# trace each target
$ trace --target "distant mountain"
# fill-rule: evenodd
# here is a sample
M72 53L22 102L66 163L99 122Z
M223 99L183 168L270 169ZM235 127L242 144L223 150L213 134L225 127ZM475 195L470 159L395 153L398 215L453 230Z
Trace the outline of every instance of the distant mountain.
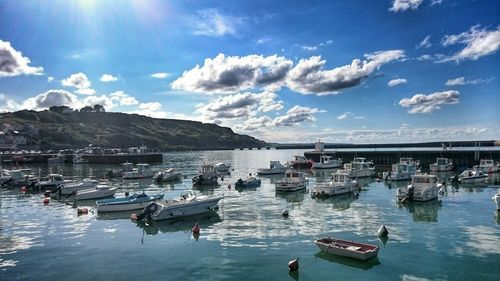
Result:
M83 147L92 144L96 146L119 147L123 148L142 145L163 150L190 150L213 149L232 149L240 147L261 147L266 145L265 141L258 140L250 136L236 134L230 128L193 121L166 119L157 119L135 114L130 114L111 112L78 112L30 111L24 110L16 112L0 114L0 126L4 129L8 128L27 132L28 144L40 145L41 148Z

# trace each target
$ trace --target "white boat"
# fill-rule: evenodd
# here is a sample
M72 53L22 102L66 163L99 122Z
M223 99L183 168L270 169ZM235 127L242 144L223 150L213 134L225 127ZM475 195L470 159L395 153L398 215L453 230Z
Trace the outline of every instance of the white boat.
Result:
M71 181L69 180L65 180L63 176L59 174L51 174L46 178L42 179L38 182L35 184L35 188L41 191L52 191L54 190L60 185L71 183Z
M442 158L436 158L436 162L431 164L430 165L430 171L433 172L442 172L451 171L453 168L453 162L451 159L440 157Z
M378 246L353 241L338 239L333 239L328 237L320 239L314 241L315 243L324 253L351 258L363 261L373 258L377 256L379 250Z
M182 174L182 173L177 171L173 168L168 168L170 169L166 169L157 173L153 176L153 181L156 182L160 183L161 182L168 182L181 180Z
M383 172L383 176L382 176L384 180L392 181L407 180L411 180L411 176L420 173L419 166L418 162L416 162L411 158L404 157L406 158L400 158L399 163L393 164L391 171L387 172Z
M471 169L467 169L458 176L458 181L463 184L479 184L486 183L486 182L488 178L487 174L484 173L480 171Z
M89 162L89 160L85 159L79 154L75 154L73 157L73 164L88 164Z
M399 187L397 190L397 196L399 200L403 200L422 201L428 201L434 199L438 197L439 190L442 188L442 184L438 183L438 178L434 175L421 174L417 175L413 175L411 184L407 186L403 187Z
M265 175L282 174L286 172L286 167L285 167L278 161L270 161L270 165L269 168L262 168L257 170L258 175Z
M231 166L230 164L226 164L221 162L214 165L214 168L217 173L222 174L228 174Z
M288 160L287 166L295 168L311 168L313 161L312 161L308 159L304 156L299 155L295 155L293 160L289 161Z
M107 176L110 177L122 177L125 172L129 172L133 171L134 167L133 168L133 163L127 162L120 164L120 168L116 168L108 170L107 171Z
M331 156L326 155L322 155L320 156L320 160L319 162L315 162L312 164L312 168L317 169L329 169L338 168L342 166L342 162L344 162L340 159L335 159Z
M332 177L332 181L329 182L319 183L311 190L311 196L315 197L322 196L333 196L342 194L351 193L357 191L358 187L357 182L349 177L347 173L340 170L334 173Z
M199 196L194 193L194 191L186 191L181 194L181 196L172 200L161 201L149 204L137 218L141 219L146 217L155 221L171 219L188 216L196 215L206 213L218 208L218 203L224 196Z
M98 180L90 179L86 178L81 181L77 182L72 182L59 185L55 191L54 190L54 195L62 196L61 195L67 196L75 193L81 190L84 190L97 187L100 182Z
M476 169L482 172L487 173L494 173L500 171L500 167L498 162L490 159L481 159L479 165L475 166Z
M193 186L212 185L218 185L218 174L215 170L213 165L202 165L202 168L198 175L197 174L194 178L193 176L192 182Z
M16 187L23 186L33 186L39 179L35 176L30 173L32 169L19 169L15 170L2 170L0 178L0 184L3 184Z
M125 179L136 179L149 178L153 177L154 174L149 164L145 164L141 163L137 164L136 168L135 168L131 171L124 172L122 178Z
M56 156L48 158L48 160L47 160L49 164L60 163L65 163L66 159L66 157L62 154L57 154Z
M97 185L96 187L77 191L77 192L75 196L75 200L82 200L97 199L112 196L116 193L117 187L110 187L107 185Z
M345 169L341 170L348 174L348 176L352 178L371 177L373 176L375 172L375 168L374 167L373 162L369 161L368 162L366 158L359 157L355 157L357 158L354 158L353 162L344 164L344 168Z
M500 192L498 192L492 199L495 201L496 205L497 211L500 211Z
M160 194L151 196L148 195L144 193L137 193L131 196L120 198L102 199L96 201L97 208L98 212L116 212L143 209L151 203L162 199L164 195Z
M282 180L276 182L275 185L276 192L292 192L301 190L305 189L307 184L307 180L303 175L303 173L298 171L297 171L290 170L286 171L285 176Z

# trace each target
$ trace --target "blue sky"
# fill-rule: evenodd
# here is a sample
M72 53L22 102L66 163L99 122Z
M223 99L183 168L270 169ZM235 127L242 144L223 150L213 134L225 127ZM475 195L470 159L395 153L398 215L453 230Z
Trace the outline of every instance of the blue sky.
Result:
M500 139L500 79L499 75L500 55L500 3L496 1L409 0L365 1L108 1L87 0L57 1L0 1L0 112L28 109L43 110L52 105L67 105L74 108L101 103L107 110L142 114L154 117L196 120L228 126L237 132L251 135L267 141L290 142L308 142L312 141L370 143Z

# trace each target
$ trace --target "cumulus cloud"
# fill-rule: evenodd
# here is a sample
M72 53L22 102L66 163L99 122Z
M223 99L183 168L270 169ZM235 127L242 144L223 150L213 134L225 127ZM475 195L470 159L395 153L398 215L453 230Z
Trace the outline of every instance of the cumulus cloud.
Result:
M216 9L204 9L196 12L196 17L193 18L192 21L194 31L193 32L194 35L200 35L216 37L225 35L227 34L232 35L236 35L236 26L241 23L241 19L234 17L222 14Z
M164 79L168 77L169 75L168 73L162 72L158 72L160 73L155 73L150 75L151 77L159 79Z
M393 0L392 6L388 10L396 13L397 12L401 12L405 11L409 9L415 10L422 4L423 0Z
M43 110L47 109L52 106L67 106L71 108L79 108L80 104L77 97L73 94L69 92L62 90L49 90L49 91L27 99L21 104L19 109L38 110Z
M430 43L430 38L431 36L429 35L425 37L416 47L417 49L420 48L430 48L432 45L431 41Z
M0 39L0 78L5 77L9 77L21 75L39 75L43 74L43 67L34 67L28 65L32 62L28 57L23 57L22 53L14 49L9 42L4 41Z
M77 88L76 92L83 95L91 95L95 94L95 90L91 89L91 83L87 76L83 73L82 72L78 72L71 75L67 78L62 80L61 83L64 86Z
M398 78L400 79L394 79L390 80L387 84L389 87L393 87L401 84L407 83L407 80L402 78Z
M14 100L7 98L8 97L4 94L1 94L0 92L0 113L3 113L16 111L20 109L21 105L14 101Z
M480 29L479 25L471 27L469 31L453 35L446 35L441 42L444 47L457 44L466 44L465 48L458 52L448 57L443 58L440 62L455 61L457 62L465 60L476 60L481 57L495 53L500 47L500 26L493 30L486 30L486 28Z
M493 78L486 79L482 79L466 80L465 77L457 77L457 78L446 81L445 85L448 86L467 85L472 85L484 83L489 83Z
M99 96L93 95L82 98L80 101L80 105L77 107L93 106L97 104L99 104L103 106L108 111L116 106L110 96L104 95Z
M286 126L284 127L294 126L298 125L304 122L315 122L316 120L314 114L322 112L326 112L316 108L312 108L295 105L295 106L288 110L286 114L281 116L276 117L273 121L273 125L278 126Z
M131 96L124 93L124 91L115 91L109 95L112 101L116 101L121 105L127 106L130 105L134 105L139 104L139 103L136 98Z
M268 116L261 116L259 117L254 117L248 118L240 129L244 131L252 131L267 128L272 126L273 124L273 119Z
M118 78L110 74L104 74L100 77L100 81L103 82L111 82L118 81Z
M207 58L201 67L198 65L194 68L188 71L184 71L183 75L172 83L172 88L200 93L231 93L259 86L264 86L279 82L285 78L293 63L292 61L276 55L265 57L261 55L237 56L227 56L220 54L213 59Z
M402 107L409 107L411 108L408 112L413 114L418 113L430 113L441 108L441 105L448 104L457 104L459 101L459 91L449 90L451 91L437 92L428 95L420 94L415 95L411 98L406 98L402 99L399 103Z
M405 55L403 50L391 50L387 51L381 51L365 55L365 60L362 61L358 59L353 60L351 64L342 66L329 70L323 70L326 60L321 60L321 56L314 56L307 59L301 59L295 67L289 71L287 78L287 86L291 89L300 93L307 94L321 94L334 93L340 90L358 85L365 78L384 64L397 60L404 59Z

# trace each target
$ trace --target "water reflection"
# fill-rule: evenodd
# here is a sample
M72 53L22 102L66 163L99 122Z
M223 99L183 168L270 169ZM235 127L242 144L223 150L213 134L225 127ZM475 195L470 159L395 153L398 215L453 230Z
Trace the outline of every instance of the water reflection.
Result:
M315 257L318 258L331 262L354 268L362 269L363 270L367 270L375 266L380 264L378 257L375 257L369 260L365 261L360 261L350 258L339 256L329 254L324 252L325 251L321 251L317 253L316 252Z
M442 202L436 199L431 201L423 202L417 202L413 201L405 202L404 204L399 202L397 203L399 208L403 208L403 207L408 209L409 213L411 213L414 221L419 222L419 221L424 222L438 222L438 211L442 206Z
M385 183L389 189L396 189L401 187L405 187L411 183L408 181L389 181Z
M208 214L181 218L180 219L160 221L138 221L136 226L144 230L147 235L156 235L160 233L177 232L190 232L195 223L199 223L198 224L201 230L207 229L220 222L222 222L222 220L218 213L213 212Z
M307 192L305 189L304 190L293 192L276 192L276 197L280 197L286 199L287 202L290 203L299 203L303 201L305 196L304 196Z
M352 202L357 199L357 196L353 193L346 193L348 194L336 195L338 196L320 197L315 197L314 200L318 203L324 204L333 208L331 209L340 210L346 210L350 207Z
M450 182L450 178L456 174L452 171L448 171L446 172L432 172L429 174L435 175L440 180L446 183Z
M318 182L327 181L331 179L331 175L333 172L334 174L337 169L313 169L312 172L312 174L316 177Z

